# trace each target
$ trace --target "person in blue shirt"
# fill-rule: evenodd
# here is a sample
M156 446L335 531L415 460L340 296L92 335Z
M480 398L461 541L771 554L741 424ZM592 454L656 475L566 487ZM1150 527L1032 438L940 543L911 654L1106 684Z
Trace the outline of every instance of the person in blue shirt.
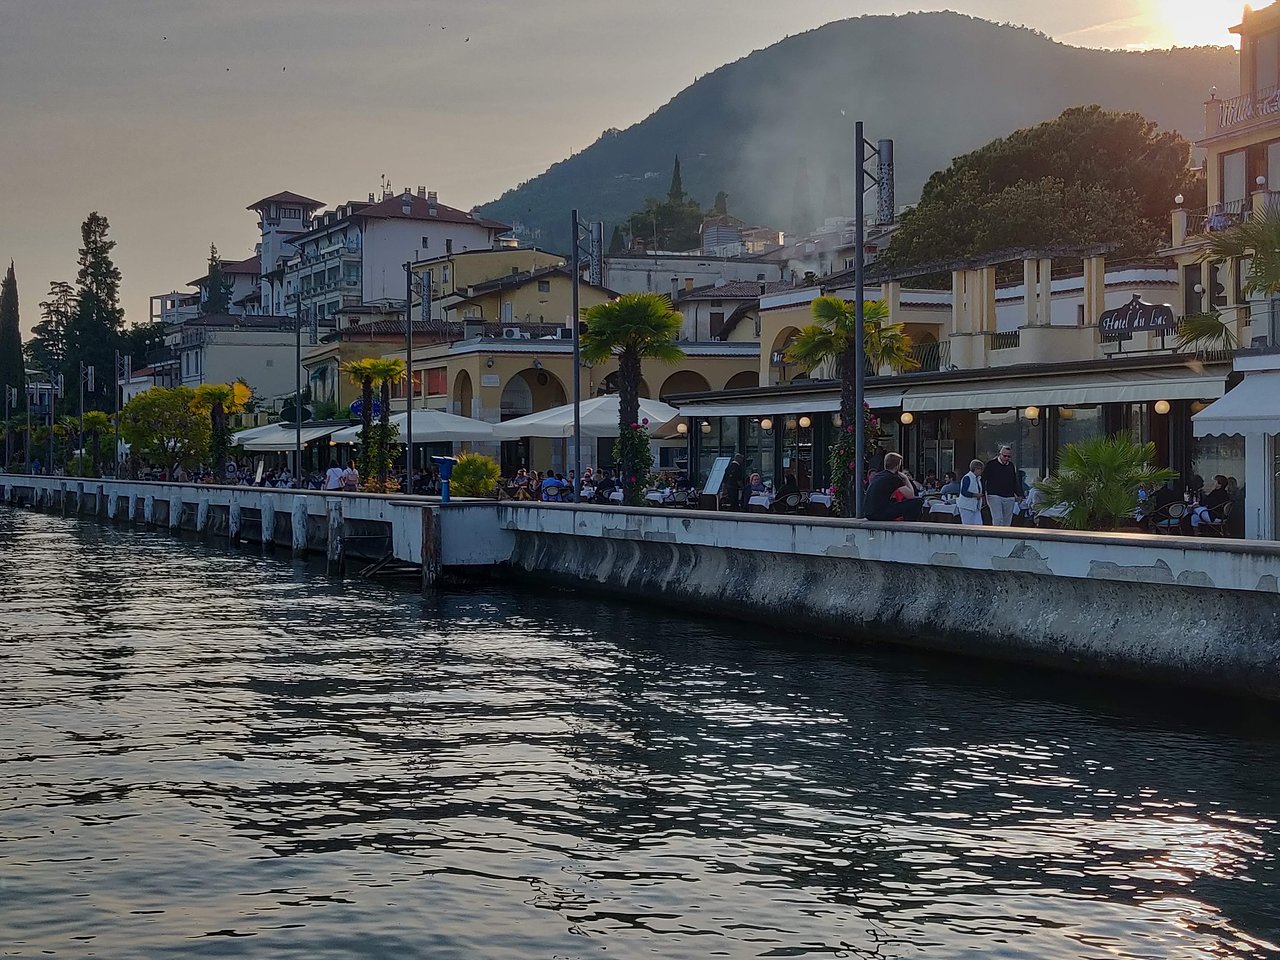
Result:
M941 495L945 497L958 497L961 491L961 487L954 472L948 471L944 474L943 483L940 490Z

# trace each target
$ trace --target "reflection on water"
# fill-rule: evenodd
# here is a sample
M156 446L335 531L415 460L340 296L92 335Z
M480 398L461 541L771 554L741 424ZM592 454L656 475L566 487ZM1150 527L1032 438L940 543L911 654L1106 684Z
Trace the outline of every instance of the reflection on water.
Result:
M283 562L0 508L0 955L74 957L466 958L943 957L1132 958L1268 956L1280 953L1280 885L1277 881L1280 747L1272 713L1221 721L1218 705L1183 699L1177 712L1091 690L1094 682L854 650L557 593L457 592L432 601L363 584L333 584Z

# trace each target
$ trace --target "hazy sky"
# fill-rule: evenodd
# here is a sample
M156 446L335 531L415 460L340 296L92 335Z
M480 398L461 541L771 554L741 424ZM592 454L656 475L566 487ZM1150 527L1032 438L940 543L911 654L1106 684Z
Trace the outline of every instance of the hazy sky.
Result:
M173 290L202 274L210 241L228 260L251 255L256 223L246 204L286 188L332 203L365 197L386 173L397 188L425 184L450 205L466 208L487 201L593 141L602 130L638 122L702 74L794 33L858 14L948 8L994 20L1021 23L1080 46L1133 47L1231 43L1226 27L1240 20L1241 3L1216 0L961 0L940 4L888 0L404 0L0 0L0 258L16 260L24 329L32 327L51 279L74 280L80 222L94 209L111 221L129 321L146 321L149 296Z

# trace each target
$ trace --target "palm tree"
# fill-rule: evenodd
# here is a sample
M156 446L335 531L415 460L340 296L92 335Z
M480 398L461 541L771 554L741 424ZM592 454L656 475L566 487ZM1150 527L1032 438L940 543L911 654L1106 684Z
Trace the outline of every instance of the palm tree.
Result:
M619 438L617 452L622 475L625 501L632 502L645 482L650 468L647 432L639 424L639 392L642 360L647 358L677 364L685 355L675 342L683 321L682 315L673 309L669 297L650 293L631 293L584 310L585 327L580 336L581 357L588 363L601 364L616 356L618 364L619 408Z
M1270 300L1280 294L1280 206L1270 203L1246 220L1225 230L1208 234L1208 247L1200 261L1227 261L1245 258L1249 259L1249 271L1242 285L1244 295L1261 294ZM1233 323L1224 322L1217 310L1184 317L1177 327L1177 341L1179 348L1194 352L1236 349L1238 342Z
M221 471L226 461L231 445L227 417L240 412L251 397L251 390L245 383L239 381L229 384L203 384L196 388L194 401L196 408L209 411L211 427L209 454L210 461L216 471Z
M390 400L391 384L405 376L405 362L398 358L374 358L356 359L347 365L346 371L352 383L360 386L362 391L361 417L362 423L360 439L359 469L363 477L370 477L376 472L378 489L386 490L391 457L392 428L390 424ZM381 408L378 429L374 431L373 418L373 390L380 387Z
M1081 443L1066 445L1060 456L1057 474L1035 483L1049 505L1064 504L1069 510L1061 520L1066 527L1079 530L1114 530L1134 516L1139 500L1139 486L1152 491L1178 476L1173 470L1151 466L1155 456L1155 443L1140 444L1124 436L1095 438Z
M815 323L800 330L787 349L787 360L811 371L825 362L833 362L841 378L841 415L845 430L852 434L857 417L865 417L865 412L856 409L856 347L857 325L856 304L835 296L820 296L813 301L811 310ZM873 373L886 366L900 373L916 369L920 366L912 351L912 342L902 323L891 323L888 305L882 300L863 301L863 347L868 371ZM833 472L838 459L845 480L836 486L844 493L860 480L862 469L856 464L850 469L853 455L849 440L833 446ZM846 514L851 515L853 496L844 496L842 500Z

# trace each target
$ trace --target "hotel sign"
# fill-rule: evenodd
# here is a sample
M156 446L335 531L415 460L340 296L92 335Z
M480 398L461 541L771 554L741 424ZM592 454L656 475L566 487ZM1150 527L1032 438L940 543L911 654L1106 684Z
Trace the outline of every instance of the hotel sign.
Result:
M1134 295L1129 303L1121 307L1106 311L1099 316L1098 325L1103 340L1122 340L1131 338L1137 332L1174 330L1177 321L1170 305L1160 305L1143 302L1139 295Z

